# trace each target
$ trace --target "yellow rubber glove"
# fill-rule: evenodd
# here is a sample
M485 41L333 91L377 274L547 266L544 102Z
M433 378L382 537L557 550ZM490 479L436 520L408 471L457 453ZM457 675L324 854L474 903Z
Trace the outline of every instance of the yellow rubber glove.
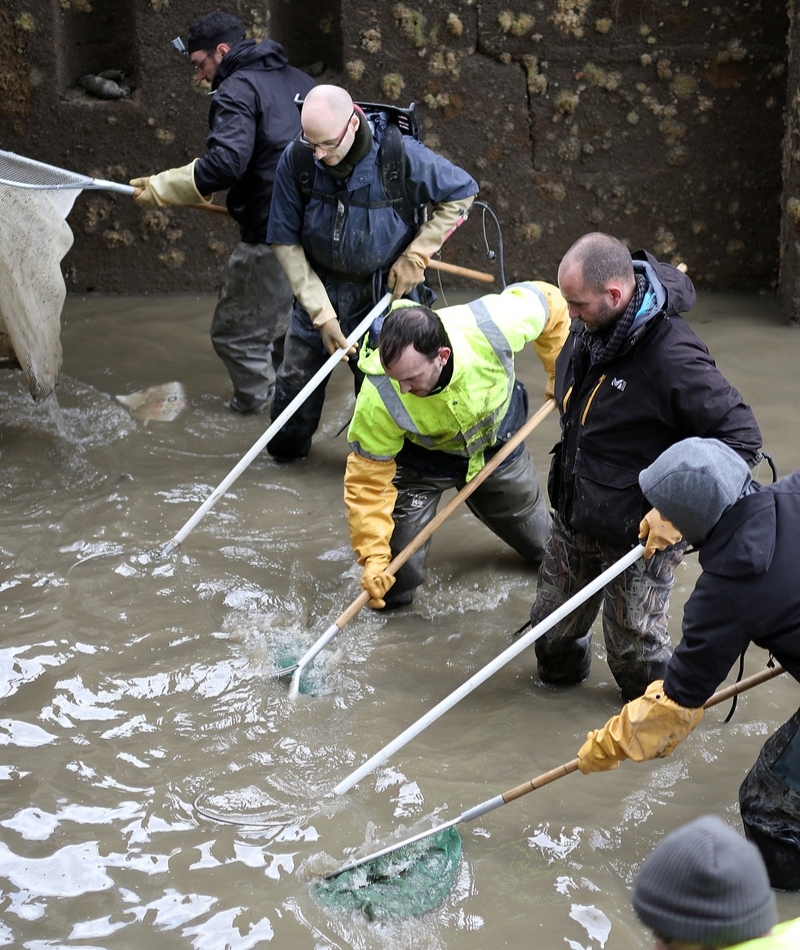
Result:
M395 460L377 461L351 452L347 459L344 483L344 497L352 546L359 564L364 567L369 559L382 558L385 566L391 559L390 541L394 526L392 515L397 494L393 481L396 470Z
M157 175L133 179L129 182L137 191L134 195L134 199L141 204L154 207L200 203L210 203L213 195L201 196L195 184L194 173L195 159L188 165L163 171Z
M332 355L338 350L344 350L341 360L347 360L349 354L354 354L357 348L355 343L348 347L346 338L337 319L333 318L322 324L319 328L323 344L328 353Z
M362 573L361 584L362 589L367 591L370 596L367 605L374 609L382 609L386 607L384 596L388 590L392 587L396 580L395 576L383 572L389 562L389 558L377 555L367 559Z
M625 758L640 761L669 756L674 749L695 727L703 716L704 709L683 707L668 698L663 689L663 679L649 685L644 695L626 704L618 715L611 718L601 729L590 732L578 753L580 771L584 774L615 769Z
M430 256L440 250L443 243L457 227L467 219L469 210L476 196L469 197L450 202L442 202L434 206L430 218L421 225L415 237L404 251L402 256L407 258L423 270L428 266Z
M405 251L395 262L390 269L387 280L387 287L393 291L392 301L407 295L424 280L424 271L426 265L416 253Z
M653 554L679 542L682 538L681 532L669 521L663 517L657 509L653 508L645 516L639 524L639 541L646 541L643 557L648 560Z
M348 355L357 352L355 344L348 348L335 311L326 292L323 282L312 268L306 257L302 245L279 245L275 244L270 246L278 259L296 298L308 313L314 326L320 331L323 344L327 352L332 355L338 349L345 349L341 359L346 360Z
M541 281L533 281L534 285L541 291L547 300L548 314L546 325L533 345L548 377L545 390L545 399L554 397L556 360L568 336L570 324L568 305L557 286Z

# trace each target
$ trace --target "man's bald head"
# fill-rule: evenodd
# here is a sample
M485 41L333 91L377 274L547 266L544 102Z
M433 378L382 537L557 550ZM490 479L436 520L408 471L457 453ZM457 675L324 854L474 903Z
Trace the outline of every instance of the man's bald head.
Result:
M339 164L352 146L360 121L350 94L343 88L331 85L319 85L310 90L305 99L301 114L302 133L305 140L314 148L315 156L318 160L330 166Z
M301 120L304 131L312 141L324 141L331 138L336 138L344 125L353 113L354 105L350 94L343 88L332 85L318 85L307 92L301 114ZM334 131L330 134L319 135L316 128L321 125Z

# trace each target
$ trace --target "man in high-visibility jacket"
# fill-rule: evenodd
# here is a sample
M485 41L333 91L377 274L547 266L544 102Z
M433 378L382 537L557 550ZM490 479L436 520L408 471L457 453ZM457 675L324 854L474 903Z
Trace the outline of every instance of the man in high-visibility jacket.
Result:
M358 366L366 376L358 396L348 436L352 451L347 460L344 490L353 549L363 570L361 585L370 595L369 606L378 609L405 606L413 601L413 590L424 582L429 542L422 546L393 577L383 572L388 564L434 517L440 497L450 487L460 488L478 474L484 464L524 423L527 416L527 393L515 376L514 357L531 340L548 375L545 396L551 396L555 361L567 335L569 322L566 304L557 287L541 282L524 282L466 304L435 311L409 302L390 312L383 325L377 350L364 349ZM486 526L536 567L540 563L551 519L529 451L523 444L513 451L469 498L468 506Z

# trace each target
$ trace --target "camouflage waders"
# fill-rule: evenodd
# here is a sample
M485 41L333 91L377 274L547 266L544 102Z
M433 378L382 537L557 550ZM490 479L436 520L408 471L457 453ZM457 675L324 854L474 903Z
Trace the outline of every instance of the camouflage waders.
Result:
M674 571L682 561L685 542L654 554L649 560L640 559L535 642L539 677L543 682L564 685L578 684L588 676L591 663L591 628L602 602L602 623L609 667L626 701L641 696L650 682L663 678L672 653L667 614L670 591L674 583ZM531 623L535 626L596 577L626 554L628 550L568 531L556 514L540 569L536 596L531 611Z

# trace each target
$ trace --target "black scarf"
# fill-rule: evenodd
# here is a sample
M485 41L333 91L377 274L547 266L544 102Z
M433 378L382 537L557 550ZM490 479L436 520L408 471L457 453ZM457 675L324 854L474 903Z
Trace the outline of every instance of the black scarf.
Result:
M640 308L646 292L649 286L649 282L645 275L636 273L635 277L636 285L633 295L624 313L613 326L604 331L598 331L592 334L585 330L583 336L584 342L592 357L594 363L608 362L620 353L628 338L634 320Z
M326 166L327 173L337 181L345 181L352 172L356 164L372 150L373 136L371 128L365 116L360 110L356 108L356 114L359 118L359 126L356 132L353 143L347 153L337 165Z

